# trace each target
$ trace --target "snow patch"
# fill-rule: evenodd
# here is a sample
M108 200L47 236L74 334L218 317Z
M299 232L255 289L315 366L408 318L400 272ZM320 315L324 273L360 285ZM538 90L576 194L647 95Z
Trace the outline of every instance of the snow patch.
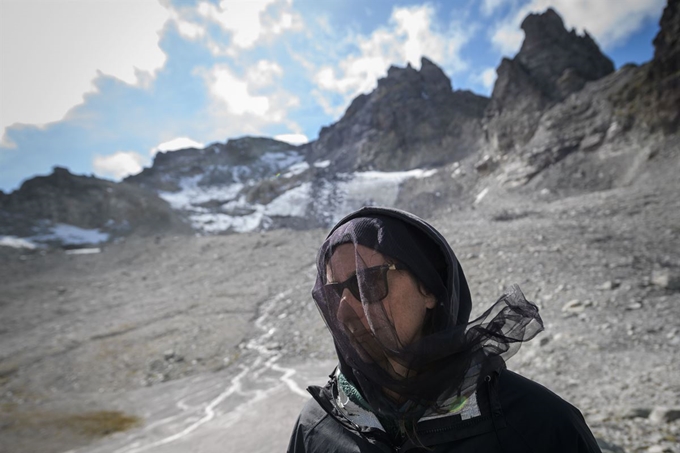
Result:
M300 174L308 170L309 169L309 165L307 162L303 161L298 163L291 165L286 173L282 175L282 177L289 178Z
M101 248L96 247L98 248L83 248L77 249L67 250L64 252L68 255L80 255L93 254L97 254L101 252Z
M85 229L66 224L56 224L48 228L49 232L30 237L29 240L37 242L45 242L56 241L60 242L64 245L74 245L95 244L108 241L110 237L108 233L101 232L99 229Z
M317 168L326 168L330 165L331 161L329 160L325 160L323 161L318 161L313 164L314 167Z
M393 206L397 200L400 184L409 179L415 178L420 179L434 175L436 170L415 169L410 171L394 172L387 172L369 171L356 173L348 180L338 184L338 195L341 201L330 209L334 211L328 215L336 223L349 213L364 206L376 205L385 206Z
M182 190L175 192L162 192L158 194L173 207L187 212L192 226L196 231L208 234L214 234L227 231L246 232L268 228L272 223L272 217L292 217L303 218L308 215L321 216L323 222L332 223L352 211L366 205L377 205L392 206L396 203L401 183L412 178L426 178L435 174L436 170L415 169L401 172L385 172L371 171L339 175L340 181L316 181L313 187L311 182L305 182L284 192L266 205L247 203L242 190L251 182L243 180L232 184L205 186L199 185L203 175L182 178L179 184ZM289 178L307 171L311 167L298 153L267 153L258 161L270 169L286 164L287 171L279 177ZM324 168L330 165L330 160L313 163L316 168ZM254 170L244 167L241 177ZM237 167L230 167L228 171L238 172ZM312 202L317 209L309 209Z
M311 183L308 182L287 191L270 202L264 209L264 213L269 216L296 217L305 217L307 206L310 200L310 195Z
M12 236L0 236L0 246L3 246L15 248L19 248L34 249L38 246L34 243L29 240Z
M218 233L231 230L237 232L248 232L257 229L263 221L263 215L261 210L247 215L239 216L222 213L212 213L194 214L190 216L191 222L193 228L206 233Z
M173 209L188 210L196 210L204 213L207 210L196 205L211 201L226 202L234 199L245 185L241 183L235 183L230 185L212 186L200 187L198 183L202 175L198 175L190 178L182 178L179 184L181 190L177 192L159 192L159 196L169 203Z
M489 190L488 186L487 188L485 188L477 195L475 200L474 203L475 204L479 203L487 194Z

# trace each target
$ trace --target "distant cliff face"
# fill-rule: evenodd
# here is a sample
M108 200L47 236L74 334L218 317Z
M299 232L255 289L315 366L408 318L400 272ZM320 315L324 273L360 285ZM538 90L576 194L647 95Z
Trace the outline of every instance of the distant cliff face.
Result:
M159 231L188 231L182 220L180 215L154 193L129 184L122 184L91 177L73 175L65 168L56 167L51 175L33 178L24 182L20 188L0 199L0 216L3 220L0 234L18 234L24 236L29 236L40 228L56 224L65 224L85 229L96 229L112 233L127 234L134 230Z
M675 134L680 126L680 56L680 0L669 0L660 20L660 30L653 42L655 49L653 60L639 68L636 73L624 87L611 95L611 100L616 105L618 114L626 117L629 123L654 131L659 130L667 134Z
M405 68L390 67L387 77L379 80L377 88L369 94L362 95L354 100L340 121L322 130L317 141L309 145L311 159L330 159L336 167L344 171L357 170L405 170L423 166L433 166L458 160L470 153L475 147L480 135L480 121L489 99L466 91L453 91L450 81L440 68L424 57L419 71L409 65Z
M654 40L655 52L654 58L651 64L649 82L658 86L657 91L659 122L664 130L671 133L677 132L680 122L680 73L680 0L669 0L668 4L663 13L660 23L660 31Z
M276 173L292 163L303 160L296 146L266 137L245 137L240 139L229 140L225 143L215 143L203 149L192 148L169 152L162 152L157 154L151 167L144 169L141 173L126 178L127 182L157 191L174 192L180 190L182 181L192 180L199 186L227 184L262 178Z
M599 79L613 72L613 63L601 53L597 45L587 33L579 37L574 30L567 32L561 18L554 10L548 9L544 14L530 14L523 22L521 26L525 33L525 39L519 52L513 59L504 58L497 70L498 75L486 115L485 124L486 138L492 150L501 154L511 152L526 144L536 131L540 117L546 109L564 100L569 95L582 89L587 82Z

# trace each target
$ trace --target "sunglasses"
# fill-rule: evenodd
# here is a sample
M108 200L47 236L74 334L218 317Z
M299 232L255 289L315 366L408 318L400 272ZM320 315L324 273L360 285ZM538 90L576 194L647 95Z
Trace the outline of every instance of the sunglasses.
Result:
M372 302L382 301L388 294L387 272L391 270L400 270L407 269L403 266L398 264L385 264L373 267L358 270L356 273L343 282L337 283L329 283L324 285L324 289L340 298L345 288L349 290L356 300L362 300L361 295L363 293L365 301Z

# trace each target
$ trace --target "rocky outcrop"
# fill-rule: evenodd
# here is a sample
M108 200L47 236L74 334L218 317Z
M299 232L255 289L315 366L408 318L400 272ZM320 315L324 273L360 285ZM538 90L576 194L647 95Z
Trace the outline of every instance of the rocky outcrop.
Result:
M680 124L680 78L680 0L669 0L660 21L660 30L653 42L655 49L654 58L650 64L647 83L656 88L654 95L654 108L649 110L656 113L656 123L667 133L676 133Z
M574 30L567 31L560 17L551 7L544 14L530 14L523 22L521 26L525 33L525 39L519 52L513 59L504 58L497 70L498 76L486 114L485 123L486 139L494 152L503 154L516 150L527 143L535 132L542 114L550 107L566 99L569 95L582 89L588 81L596 80L613 72L613 63L601 53L597 45L587 33L580 37Z
M73 175L66 168L55 167L53 173L47 176L40 176L25 181L19 189L5 196L0 199L1 233L27 236L38 232L36 228L53 224L65 224L85 229L97 229L111 233L127 234L133 231L149 232L178 231L188 231L180 216L164 201L151 192L129 184L112 182L92 177Z
M481 133L480 122L488 102L487 98L465 91L453 91L449 79L438 66L426 58L422 58L420 71L408 65L404 68L390 67L387 77L379 80L377 88L369 94L362 94L354 100L340 121L321 130L318 140L307 146L310 160L330 159L338 171L365 170L404 170L424 166L433 166L462 159L474 149Z
M125 178L126 182L157 191L174 192L180 190L182 180L194 180L198 186L211 186L228 184L261 178L275 174L282 168L294 161L302 161L296 146L270 138L260 137L244 137L244 138L229 140L225 143L214 143L202 149L190 148L156 154L152 166L144 169L141 173Z
M625 87L616 92L611 94L610 98L617 108L617 113L628 121L652 132L659 130L667 134L677 133L680 122L680 57L680 0L669 0L660 20L660 30L653 42L655 48L654 59L640 68Z

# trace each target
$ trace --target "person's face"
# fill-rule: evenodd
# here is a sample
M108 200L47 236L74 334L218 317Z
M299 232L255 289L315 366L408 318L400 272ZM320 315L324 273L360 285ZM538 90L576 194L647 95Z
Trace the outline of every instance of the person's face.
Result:
M436 304L436 299L432 294L428 294L411 273L405 270L391 270L387 272L388 294L381 302L389 322L393 325L400 344L405 347L421 337L428 308L432 309ZM365 268L383 265L388 262L382 253L358 244L355 251L354 244L349 243L337 246L327 265L327 283L344 282L356 273L357 253ZM356 299L346 287L342 294L336 315L338 320L344 325L348 334L352 335L362 332L371 332L368 319L360 301ZM380 331L382 327L374 323L375 330L372 334L383 344L396 349L399 345L391 345L392 334ZM351 340L366 343L358 336Z

